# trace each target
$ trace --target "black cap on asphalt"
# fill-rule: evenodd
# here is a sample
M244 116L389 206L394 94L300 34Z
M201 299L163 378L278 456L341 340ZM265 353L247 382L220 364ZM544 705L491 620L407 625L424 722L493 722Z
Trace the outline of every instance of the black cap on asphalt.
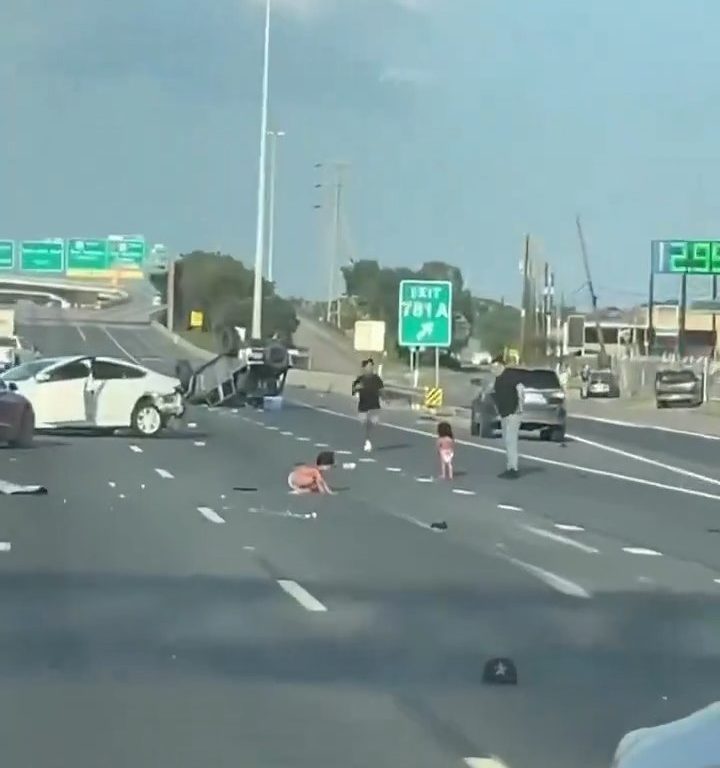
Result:
M323 451L317 456L316 463L317 466L332 467L335 463L335 459L333 451Z
M512 659L505 657L497 657L487 661L484 667L483 674L483 682L490 684L500 684L513 685L517 684L517 669Z

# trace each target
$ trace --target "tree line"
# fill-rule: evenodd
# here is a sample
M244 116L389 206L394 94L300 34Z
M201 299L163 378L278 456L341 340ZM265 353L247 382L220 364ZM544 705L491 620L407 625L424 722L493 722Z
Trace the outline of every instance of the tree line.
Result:
M254 272L230 255L197 250L180 256L175 262L174 327L178 329L188 328L191 311L203 312L203 330L216 333L225 326L242 326L250 330L252 322L252 301ZM263 280L263 295L262 331L263 337L277 336L290 343L299 323L293 303L277 295L273 283ZM153 274L150 279L165 301L167 301L167 274Z
M426 262L417 270L404 267L386 267L373 260L359 260L342 269L346 290L346 297L341 303L341 325L349 329L357 319L385 320L386 332L390 346L397 346L398 310L398 294L400 282L407 279L449 280L453 287L453 343L451 351L456 353L465 348L472 337L478 339L484 350L493 354L498 354L508 347L517 347L520 333L520 312L518 308L491 299L475 297L467 287L461 270L457 267L441 261Z

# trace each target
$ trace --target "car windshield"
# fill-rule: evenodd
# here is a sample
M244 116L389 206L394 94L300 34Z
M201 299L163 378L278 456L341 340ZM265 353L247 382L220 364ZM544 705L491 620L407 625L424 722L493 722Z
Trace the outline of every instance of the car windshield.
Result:
M25 363L11 369L2 374L3 381L23 381L31 378L50 365L52 361L46 360L34 361Z
M535 369L523 371L521 377L522 383L526 388L533 389L547 390L554 389L560 389L561 387L559 380L555 372L550 370Z
M613 374L609 371L603 371L601 372L593 372L590 377L592 382L603 383L612 383L613 379Z
M685 383L694 382L696 378L694 372L687 370L683 371L666 371L658 373L658 379L665 383Z

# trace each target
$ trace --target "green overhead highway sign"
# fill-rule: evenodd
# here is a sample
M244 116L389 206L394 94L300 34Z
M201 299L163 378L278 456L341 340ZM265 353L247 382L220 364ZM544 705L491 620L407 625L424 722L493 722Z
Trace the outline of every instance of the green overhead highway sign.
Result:
M67 270L106 270L108 267L108 241L101 239L79 239L75 238L68 241L67 256Z
M15 246L14 241L8 240L0 240L0 270L12 270L14 267L14 258Z
M403 347L450 347L452 340L452 283L448 281L418 280L402 280L399 287L398 304L398 344Z
M109 267L124 267L141 269L145 263L147 249L145 240L141 238L131 238L112 236L108 239L109 255Z
M64 257L65 247L63 239L54 239L52 240L24 241L20 242L20 267L23 271L46 272L64 272Z

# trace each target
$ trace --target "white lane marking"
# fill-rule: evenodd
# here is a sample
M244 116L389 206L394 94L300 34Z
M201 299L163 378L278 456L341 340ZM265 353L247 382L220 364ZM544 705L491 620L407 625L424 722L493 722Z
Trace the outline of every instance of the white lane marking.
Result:
M291 580L278 579L277 583L286 593L292 597L305 609L312 612L323 612L327 611L327 607L319 601L300 585L296 582Z
M662 556L661 552L651 549L640 547L623 547L621 551L631 554L647 556Z
M205 518L211 522L218 524L222 524L226 522L225 519L215 512L212 508L202 506L196 508L201 514Z
M274 425L266 425L265 428L269 431L279 431L279 427L278 427Z
M456 489L452 489L452 493L459 495L471 496L475 496L476 492L475 491L463 489L455 488Z
M317 442L313 445L316 447L321 448L328 448L329 446L329 444L327 443L321 442Z
M516 506L507 504L498 504L497 507L503 510L517 512L522 512L524 508Z
M522 525L523 530L538 536L572 547L589 554L595 554L600 553L598 549L584 544L566 536L529 525Z
M699 438L714 441L720 441L720 436L711 434L681 429L658 425L648 424L598 417L582 414L571 414L569 418L574 419L592 421L617 426L636 429L646 429Z
M118 493L118 498L123 499L127 498L126 497L125 494L121 493L119 495Z
M387 472L396 473L400 473L402 472L402 468L398 467L387 467L385 468Z
M356 469L357 464L354 462L346 462L342 463L342 469L347 470L352 470Z
M142 365L139 360L122 345L115 338L108 330L106 326L102 325L101 324L100 328L108 337L119 350L129 359L139 365Z
M411 524L433 532L438 532L437 529L433 529L430 524L424 522L410 515L404 513L391 510L387 510L391 516Z
M170 472L162 468L155 468L155 472L161 477L165 479L174 479L174 475Z
M203 441L194 441L193 445L197 447L203 447L207 444Z
M246 545L244 547L243 545L243 550L248 551L255 551L255 547L254 546Z
M197 428L197 423L193 422L189 422L187 426L191 429Z
M715 485L720 486L720 480L653 459L599 442L580 437L576 435L568 434L568 436L578 442L643 463L650 465L691 478Z
M529 573L560 593L573 597L584 599L588 599L592 597L591 593L578 584L554 573L518 559L510 557L505 557L506 560Z
M560 530L570 531L575 532L582 532L586 529L583 527L578 525L570 524L555 523L554 527Z
M613 479L662 490L708 499L714 501L720 501L720 495L681 487L637 477L614 472L533 455L521 454L521 459L547 465L554 466L579 472ZM322 407L312 406L296 400L296 404L308 409L356 422L356 418L350 415ZM461 445L480 450L501 454L505 453L504 449L456 438L455 442ZM433 433L404 426L383 422L383 426L403 432L436 439Z
M11 542L3 541L1 542L0 543L0 552L7 552L11 551Z
M417 477L415 482L424 483L430 483L434 482L433 478L431 477Z
M231 411L232 414L237 414L239 413L239 409L238 408L235 408L231 409Z
M279 433L283 436L292 436L294 432L290 431L282 431Z
M301 442L310 442L311 439L307 437L301 436L299 436L295 438L295 440Z
M74 326L77 331L82 339L83 343L87 343L87 339L86 335L81 326L76 324L75 326Z
M352 455L352 451L348 450L337 450L334 452L338 455Z
M143 453L143 449L138 446L134 445L129 445L129 448L132 452L137 453Z
M358 459L359 462L366 463L376 463L376 459L369 457L363 457Z
M462 760L468 768L508 768L508 766L497 757L466 757Z
M108 481L108 483L109 487L114 488L116 487L116 483L113 481Z

